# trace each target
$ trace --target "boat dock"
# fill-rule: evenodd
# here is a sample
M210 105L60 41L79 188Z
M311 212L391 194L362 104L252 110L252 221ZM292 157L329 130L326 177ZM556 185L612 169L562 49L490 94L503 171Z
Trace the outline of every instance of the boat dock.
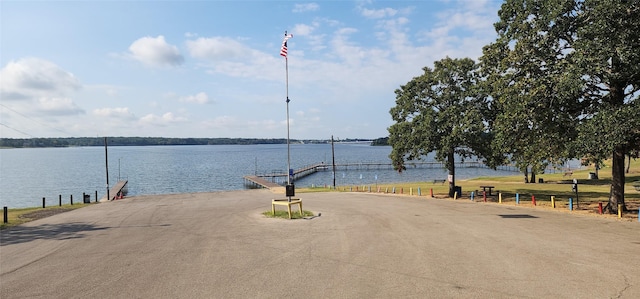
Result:
M287 183L287 173L275 172L269 173L244 176L245 185L251 188L266 188L268 189L281 188ZM335 164L335 170L366 170L385 169L390 170L394 168L390 162L359 162L357 163L339 163ZM334 165L330 164L320 163L308 165L294 171L293 176L294 181L301 178L320 171L332 170ZM444 164L440 162L430 162L413 161L404 163L406 168L444 168ZM464 168L490 168L478 161L466 161L464 162L456 162L454 166ZM513 171L517 172L518 168L510 166L500 166L496 168L499 170Z
M283 188L283 184L285 184L288 174L284 173L274 173L270 174L266 174L249 176L244 176L245 184L250 187L259 188L275 189L276 188ZM321 163L317 163L315 164L309 165L293 171L293 177L294 181L301 178L321 170L328 170L328 165Z
M100 199L100 202L102 202L114 199L118 193L123 192L123 194L127 194L127 188L126 186L128 182L128 180L121 180L116 183L116 185L109 190L109 194L110 198L108 200L106 193L105 196Z

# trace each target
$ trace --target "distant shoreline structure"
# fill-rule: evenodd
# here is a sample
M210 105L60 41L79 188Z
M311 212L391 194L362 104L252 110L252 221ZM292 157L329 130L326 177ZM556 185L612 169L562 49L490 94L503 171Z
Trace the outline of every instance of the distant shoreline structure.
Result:
M165 146L188 145L242 145L265 144L287 144L287 138L184 138L152 137L108 137L108 146ZM0 148L40 148L63 147L104 146L104 137L72 137L70 138L0 138ZM331 143L331 139L291 139L291 143L296 144L326 144ZM339 143L356 143L371 144L377 139L344 139L335 141Z

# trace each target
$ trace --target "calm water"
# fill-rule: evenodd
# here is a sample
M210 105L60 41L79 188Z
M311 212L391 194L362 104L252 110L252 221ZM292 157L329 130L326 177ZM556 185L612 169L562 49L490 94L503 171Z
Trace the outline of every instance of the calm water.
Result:
M209 146L156 146L134 147L109 147L108 151L110 187L115 185L119 177L128 180L129 195L136 195L240 190L245 189L243 176L252 174L281 173L287 170L287 145L213 145ZM100 199L106 192L105 151L103 147L0 149L0 206L7 206L11 208L39 206L45 196L48 205L57 205L59 194L67 204L72 194L75 202L81 202L83 192L90 194L93 202L96 190ZM434 179L445 179L447 175L446 169L409 169L401 174L389 169L353 170L337 170L336 175L336 185L354 185L411 181L430 181ZM335 163L380 162L389 162L390 147L376 147L365 144L335 144ZM330 144L316 145L291 144L291 165L294 169L321 162L331 165L332 156ZM313 185L331 185L333 178L331 170L312 174L295 182L297 187L305 187ZM481 168L458 168L456 178L461 179L481 176L502 175L513 175L515 172L497 171Z

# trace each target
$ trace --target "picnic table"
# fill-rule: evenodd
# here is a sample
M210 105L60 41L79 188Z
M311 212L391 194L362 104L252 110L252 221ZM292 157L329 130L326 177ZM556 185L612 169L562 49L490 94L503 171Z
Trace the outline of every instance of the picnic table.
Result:
M490 196L492 195L492 189L495 187L493 186L480 186L487 195ZM488 188L488 193L487 191Z

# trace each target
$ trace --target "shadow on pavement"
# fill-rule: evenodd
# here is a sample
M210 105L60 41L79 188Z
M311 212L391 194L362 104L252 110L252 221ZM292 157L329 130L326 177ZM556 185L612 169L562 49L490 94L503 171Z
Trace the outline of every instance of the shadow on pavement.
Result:
M507 215L497 215L503 218L511 218L515 219L524 218L538 218L538 217L526 214L511 214Z
M27 226L18 226L5 229L0 232L0 246L23 243L41 239L54 240L62 240L80 238L85 236L84 232L102 230L107 228L105 227L97 227L94 225L83 223L66 223L64 224L45 224L31 227Z

